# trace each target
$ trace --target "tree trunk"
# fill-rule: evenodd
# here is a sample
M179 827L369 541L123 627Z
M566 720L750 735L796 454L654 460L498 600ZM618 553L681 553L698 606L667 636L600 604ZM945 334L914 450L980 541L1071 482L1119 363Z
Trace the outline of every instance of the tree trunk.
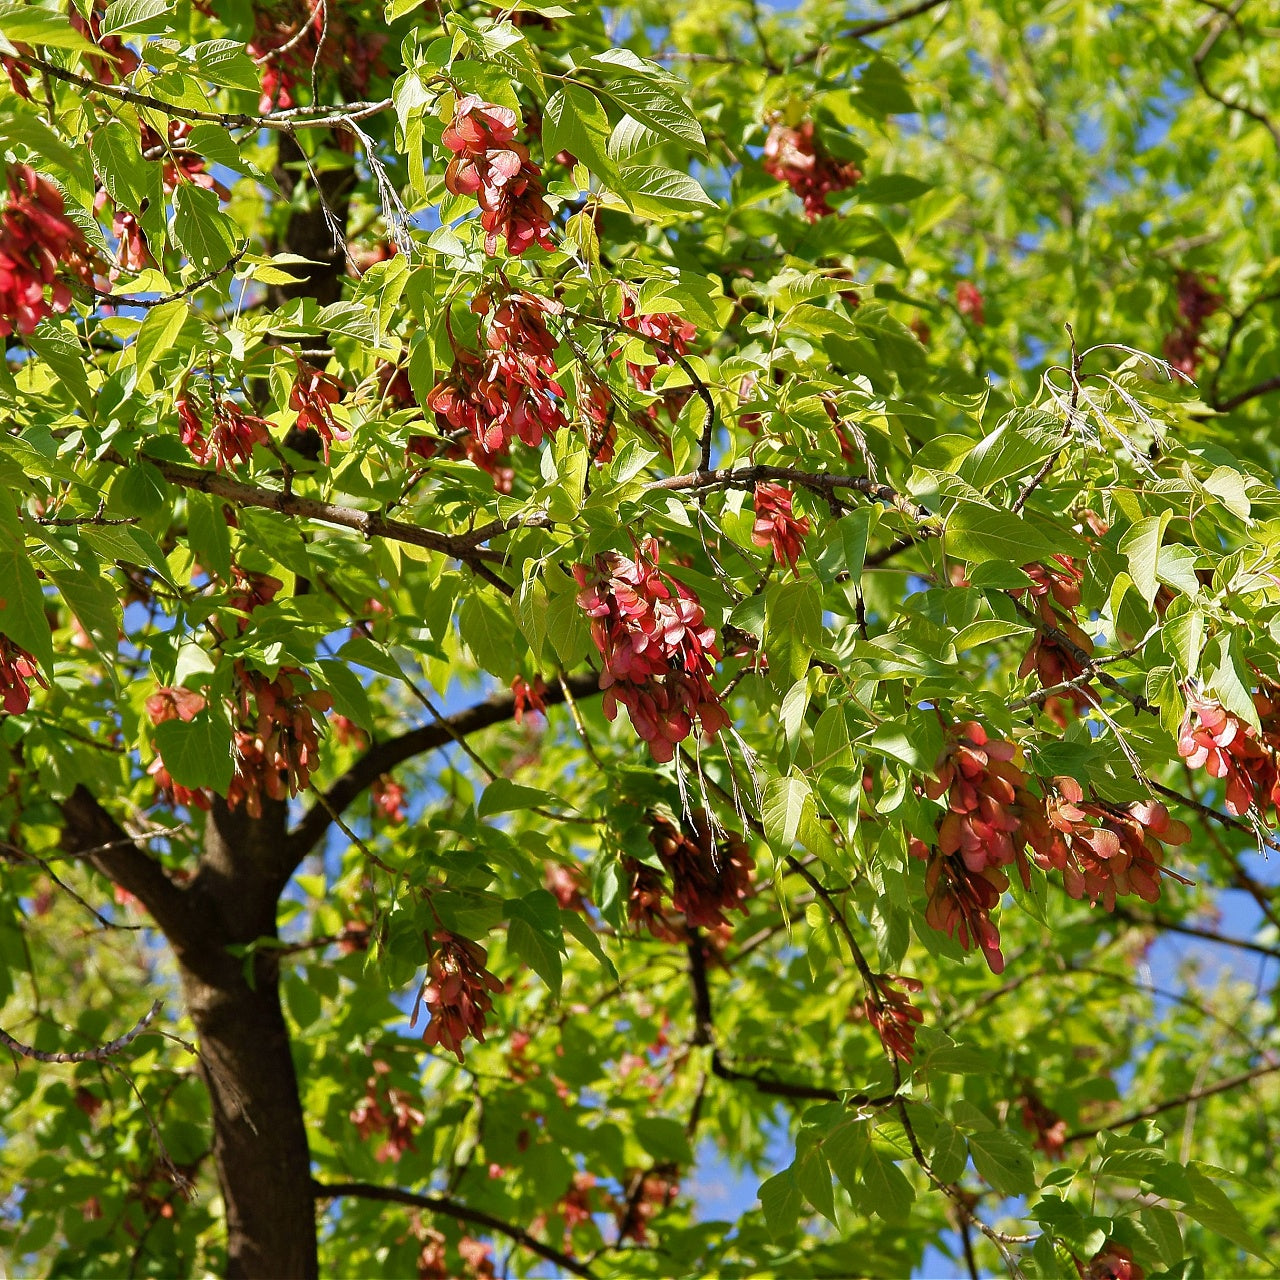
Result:
M229 1276L307 1280L318 1275L314 1203L312 1198L310 1159L297 1082L275 976L260 975L256 992L243 980L225 987L208 984L184 971L184 993L199 1035L203 1075L210 1095L214 1130L213 1151L225 1205Z
M226 1210L229 1276L308 1280L318 1274L315 1217L307 1136L289 1038L280 999L278 960L270 950L255 956L246 974L246 961L227 949L276 935L275 906L288 873L283 860L285 817L283 804L270 804L260 820L216 801L208 822L201 868L190 888L205 912L199 945L179 950L185 998L199 1035L202 1071L210 1096L214 1131L213 1151Z

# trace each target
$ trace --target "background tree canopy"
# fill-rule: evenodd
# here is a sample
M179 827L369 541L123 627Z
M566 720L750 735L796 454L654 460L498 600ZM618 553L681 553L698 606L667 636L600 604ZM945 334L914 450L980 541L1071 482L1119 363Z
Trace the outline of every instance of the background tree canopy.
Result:
M0 1238L10 1272L46 1275L411 1276L1267 1276L1280 1264L1276 1027L1280 773L1280 327L1280 115L1275 14L1259 3L933 0L869 13L834 3L457 3L318 0L0 4L0 136L8 187L0 217L0 735L10 768L0 801L0 1024L15 1067L0 1084Z

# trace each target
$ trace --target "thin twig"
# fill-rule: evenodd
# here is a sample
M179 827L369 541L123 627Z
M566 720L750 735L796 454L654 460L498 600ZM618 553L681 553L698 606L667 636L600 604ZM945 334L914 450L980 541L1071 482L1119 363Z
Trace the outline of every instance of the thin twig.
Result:
M1094 1127L1078 1130L1067 1135L1063 1142L1070 1143L1095 1137L1098 1133L1114 1131L1203 1099L1232 1090L1261 1077L1280 1071L1280 1061L1260 1066L1202 1088L1190 1090L1183 1094L1143 1108L1119 1119L1109 1121Z
M248 251L250 242L248 238L224 265L194 279L175 292L153 298L139 297L104 291L90 285L90 290L99 301L105 304L149 309L188 297L238 265ZM94 523L132 523L137 521L94 521Z
M846 30L831 41L811 48L795 59L796 65L803 65L815 60L833 44L863 39L908 21L948 2L948 0L920 0L917 3L878 19L869 20Z
M1064 444L1048 457L1038 471L1025 484L1011 508L1014 514L1019 514L1030 496L1048 476L1064 451L1066 444L1074 434L1081 386L1080 378L1083 356L1078 353L1074 333L1070 324L1065 326L1070 340L1071 362L1070 374L1072 387L1063 432Z
M396 1187L387 1187L358 1182L323 1183L313 1180L312 1191L315 1199L331 1199L353 1197L401 1204L442 1214L498 1232L565 1271L588 1280L595 1280L595 1273L580 1260L538 1240L526 1230L487 1213L464 1205L448 1197L422 1195Z
M1178 933L1280 960L1280 949L1245 939L1234 938L1209 929L1153 916L1144 916L1117 905L1113 912L1114 916L1136 926L1153 928Z
M304 519L308 519L349 529L367 538L381 537L441 552L476 568L481 560L501 560L499 554L475 547L468 536L440 534L417 525L388 519L376 511L365 511L252 485L216 471L209 471L157 458L145 457L145 461L156 467L164 479L182 487L214 495L241 506L261 508ZM134 461L110 449L104 456L104 460L120 466L136 465Z
M1229 413L1252 400L1280 389L1280 375L1274 375L1225 399L1211 401L1211 407L1221 414Z
M74 86L87 93L93 93L159 111L173 118L217 124L227 129L240 128L286 132L299 128L326 128L341 127L349 121L359 121L388 110L393 106L393 99L389 98L374 102L357 102L343 106L323 105L295 108L266 115L250 115L245 113L208 111L178 105L121 85L107 83L69 71L32 54L23 54L22 60L49 76Z
M146 1031L163 1007L163 1000L156 1000L147 1013L142 1016L128 1032L112 1041L88 1050L51 1053L39 1050L21 1043L0 1028L0 1042L15 1055L47 1063L73 1063L105 1061L121 1051Z
M0 842L0 854L8 854L38 864L56 885L95 918L103 928L127 931L140 931L144 926L121 924L105 916L95 908L59 877L45 859L34 853L6 842Z
M1204 68L1204 64L1223 34L1243 7L1245 0L1235 0L1230 9L1219 18L1192 57L1192 69L1197 81L1205 94L1228 110L1243 114L1266 128L1278 148L1280 148L1280 127L1264 112L1223 94L1212 88L1207 79Z

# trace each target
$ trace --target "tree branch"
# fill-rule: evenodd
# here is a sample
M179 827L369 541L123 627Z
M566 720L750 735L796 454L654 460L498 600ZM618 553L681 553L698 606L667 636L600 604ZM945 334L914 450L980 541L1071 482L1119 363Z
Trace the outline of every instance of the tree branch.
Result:
M137 931L143 929L142 925L122 924L105 916L68 884L59 877L47 860L32 852L5 841L0 841L0 856L24 860L38 865L54 884L74 901L90 913L103 929L117 929L123 931Z
M1193 1089L1176 1097L1143 1108L1121 1119L1110 1121L1091 1128L1079 1130L1067 1135L1063 1142L1070 1143L1095 1137L1100 1132L1118 1129L1184 1106L1202 1099L1232 1090L1263 1076L1280 1071L1280 1062L1263 1065L1199 1089Z
M452 744L455 739L513 719L515 707L514 697L510 692L497 694L464 710L370 747L324 795L324 802L309 809L288 837L290 863L294 867L319 844L332 822L330 810L341 813L379 777L413 757ZM564 685L548 685L543 699L549 707L565 701L565 685L576 698L587 697L599 692L598 677L594 672L565 678Z
M47 1063L77 1063L93 1061L98 1062L104 1061L121 1051L146 1030L162 1009L164 1001L156 1000L148 1012L141 1017L127 1033L111 1041L88 1050L50 1053L38 1050L19 1042L0 1028L0 1042L14 1054Z
M714 1019L704 950L701 937L696 930L686 948L689 961L688 970L693 996L695 1027L692 1044L711 1047L711 1071L714 1076L727 1082L751 1084L760 1094L788 1099L841 1102L854 1107L882 1107L890 1105L895 1101L896 1094L875 1097L819 1086L776 1080L761 1074L741 1071L725 1063L714 1040Z
M248 251L250 242L247 238L224 265L195 278L175 292L150 298L116 293L91 287L92 294L101 302L110 305L120 305L149 309L188 297L226 272L235 268Z
M924 536L938 536L941 531L940 521L926 509L889 486L862 476L807 472L792 468L758 464L739 468L714 470L705 468L650 482L644 491L699 490L718 488L752 489L760 481L784 481L798 485L830 500L837 489L850 489L892 507L932 531Z
M1059 628L1047 622L1015 597L1012 602L1015 610L1020 616L1054 644L1068 654L1100 683L1129 703L1136 712L1147 712L1154 715L1159 712L1144 696L1128 689L1106 671L1100 670L1092 655L1078 645Z
M1234 20L1236 15L1243 6L1245 0L1235 0L1230 9L1221 16L1192 57L1192 69L1197 81L1205 94L1228 110L1243 114L1266 128L1278 148L1280 148L1280 129L1266 113L1234 99L1230 99L1210 86L1204 71L1204 64L1226 29Z
M1216 399L1211 402L1211 407L1220 413L1226 414L1252 400L1280 389L1280 375L1275 375L1225 399Z
M312 1188L315 1199L331 1199L351 1197L401 1204L449 1216L461 1221L484 1227L507 1237L529 1251L554 1264L563 1271L588 1280L595 1280L595 1273L580 1260L536 1239L528 1231L480 1210L473 1209L447 1197L422 1195L402 1189L358 1182L324 1183L313 1181Z
M717 416L714 398L704 380L696 371L686 356L671 343L629 327L617 321L573 311L565 311L566 318L632 338L637 338L660 351L672 362L679 366L689 378L704 407L704 421L700 439L700 467L705 470L710 466L711 445Z
M359 121L391 108L394 101L390 98L375 102L358 102L340 107L318 106L295 108L263 116L202 110L178 105L121 85L108 84L67 70L35 55L23 53L22 61L55 79L74 86L87 93L93 93L159 111L173 118L218 124L225 128L267 129L287 133L300 128L325 128L340 127L351 121Z
M1259 307L1280 300L1280 290L1254 296L1240 311L1233 314L1227 334L1217 354L1217 364L1208 386L1207 404L1218 412L1228 412L1221 407L1223 403L1218 394L1221 378L1239 335L1250 315ZM1255 392L1246 393L1246 399L1254 398Z
M77 785L72 794L61 802L60 808L64 821L63 846L69 854L87 859L99 872L140 900L179 953L193 934L192 906L185 892L170 879L160 864L142 849L82 785Z
M818 45L802 54L795 60L797 65L803 65L813 61L836 42L858 40L891 28L945 4L949 0L921 0L917 3L878 19L868 20L841 33L831 41Z
M830 474L761 464L730 469L703 468L647 482L642 492L701 491L713 489L740 489L750 491L761 481L782 481L807 489L841 508L845 505L835 495L838 489L849 489L893 508L918 525L916 532L893 549L893 553L922 539L941 536L942 522L925 508L891 487L864 476ZM491 522L455 539L456 543L473 547L518 528L551 527L558 523L548 515L537 513ZM867 563L873 563L873 555L868 555Z
M242 506L260 508L353 530L367 538L382 537L441 552L476 567L481 560L501 561L499 554L476 547L473 535L446 535L408 523L387 518L379 512L341 506L279 490L261 488L216 471L210 471L146 456L145 461L156 468L166 480L182 487L210 494ZM133 465L133 461L112 450L104 455L104 459L116 465Z
M1263 846L1280 853L1280 839L1255 827L1245 819L1222 813L1211 807L1170 787L1150 779L1145 779L1150 787L1161 795L1194 811L1201 816L1214 821L1225 827L1248 834Z
M1134 925L1168 931L1202 939L1272 958L1280 959L1280 949L1270 947L1245 939L1234 938L1212 930L1154 916L1144 916L1117 905L1113 913L1115 917Z

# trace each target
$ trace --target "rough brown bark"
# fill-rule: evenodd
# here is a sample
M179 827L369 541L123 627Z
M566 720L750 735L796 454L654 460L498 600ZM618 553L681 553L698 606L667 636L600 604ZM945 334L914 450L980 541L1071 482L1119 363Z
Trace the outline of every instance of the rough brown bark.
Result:
M190 890L201 903L204 936L199 947L186 949L181 961L184 993L199 1035L202 1073L210 1095L214 1133L213 1151L226 1210L229 1277L311 1278L319 1274L309 1151L296 1074L280 998L277 961L270 952L259 954L249 966L229 948L276 936L275 906L288 873L281 860L285 828L284 805L272 803L258 820L216 802L208 823L200 870Z
M184 993L199 1035L202 1071L210 1095L214 1133L213 1152L225 1205L228 1255L227 1275L234 1278L272 1277L307 1280L318 1275L314 1206L310 1190L310 1159L294 1067L275 974L265 975L260 964L256 991L243 980L219 985L205 982L184 970Z

